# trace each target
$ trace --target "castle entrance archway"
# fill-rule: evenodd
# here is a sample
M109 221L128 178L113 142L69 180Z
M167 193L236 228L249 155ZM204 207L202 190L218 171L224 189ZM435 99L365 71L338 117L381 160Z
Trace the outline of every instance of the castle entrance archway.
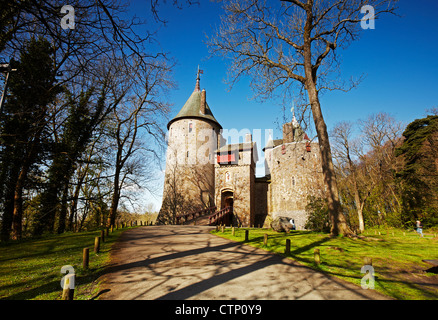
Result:
M233 192L229 190L226 190L222 192L221 197L221 209L223 209L229 206L233 207L234 197L234 196Z
M221 210L227 207L229 207L233 208L234 200L234 194L232 191L228 190L224 190L221 194ZM230 215L226 220L227 220L226 224L228 225L229 224L233 225L234 215Z

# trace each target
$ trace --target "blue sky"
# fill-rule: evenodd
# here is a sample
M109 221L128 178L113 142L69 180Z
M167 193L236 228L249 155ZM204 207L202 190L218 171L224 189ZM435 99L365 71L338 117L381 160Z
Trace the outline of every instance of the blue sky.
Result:
M407 123L425 116L425 110L438 105L438 22L436 17L438 13L438 0L400 0L398 13L401 17L386 15L376 21L374 30L363 30L360 39L352 44L345 50L338 52L342 58L341 75L344 80L364 74L365 78L359 87L349 92L327 92L321 99L322 110L329 130L339 121L353 121L381 111L389 113L398 120ZM200 0L200 5L186 6L182 9L174 8L169 0L166 4L160 6L160 15L169 22L157 31L157 38L162 48L178 61L173 74L178 88L170 93L169 100L173 104L172 117L180 110L194 89L197 66L204 70L201 80L201 87L207 90L207 100L214 115L224 128L249 129L274 129L274 138L281 138L275 121L282 118L282 107L273 101L259 102L249 99L254 95L249 86L249 79L243 79L229 91L224 81L226 77L227 61L217 57L209 58L205 34L211 35L214 28L220 21L219 17L222 13L220 3L204 0ZM141 12L149 10L143 1L131 1L131 9L141 16ZM158 197L149 199L159 208L162 200ZM264 174L261 160L256 170L258 176ZM259 150L264 146L264 136L262 140ZM158 183L162 187L162 178Z

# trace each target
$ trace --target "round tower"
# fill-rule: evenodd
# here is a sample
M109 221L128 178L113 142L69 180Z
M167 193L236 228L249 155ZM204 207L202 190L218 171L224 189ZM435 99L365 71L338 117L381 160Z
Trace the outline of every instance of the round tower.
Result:
M218 138L222 127L214 117L206 100L206 91L200 89L200 71L198 67L195 89L179 112L168 124L168 142L162 206L156 222L174 224L176 216L214 206L215 181L214 168L214 157L218 144Z

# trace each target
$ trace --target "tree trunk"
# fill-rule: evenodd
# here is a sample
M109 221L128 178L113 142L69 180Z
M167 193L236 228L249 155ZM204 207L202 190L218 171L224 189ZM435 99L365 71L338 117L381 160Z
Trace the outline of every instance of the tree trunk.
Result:
M12 224L12 240L20 240L22 237L22 228L23 206L23 199L22 195L23 191L23 187L27 176L28 161L25 161L21 169L17 180L15 185L14 194L14 204Z
M70 214L68 222L68 227L67 225L68 230L72 231L73 229L73 221L75 217L77 214L77 210L78 200L82 184L85 178L86 174L86 170L84 170L84 172L79 178L77 182L77 183L70 206Z
M15 240L20 240L22 236L22 226L23 204L22 194L23 184L23 180L19 178L16 185L14 195L14 206L13 210L12 229L12 239ZM20 173L20 178L22 175L22 173Z
M313 117L318 137L321 156L324 181L327 188L328 195L327 193L328 206L331 224L331 234L336 235L342 234L347 235L353 234L347 224L345 217L341 211L341 205L340 205L338 189L334 167L332 161L331 150L327 130L321 110L318 96L315 85L309 85L307 89L312 110Z
M356 206L358 218L359 226L359 233L364 233L364 229L363 208L365 203L365 199L361 201L358 188L357 186L356 177L354 173L352 175L353 181L354 195ZM350 163L350 170L352 170L351 165Z
M304 69L306 78L305 87L308 95L319 143L324 181L327 191L327 196L329 216L331 223L331 233L334 235L344 234L345 235L351 235L352 233L341 210L337 183L332 158L327 128L322 113L318 93L316 86L316 70L314 70L312 63L311 34L313 21L312 4L306 5L307 16L303 36L304 43L303 47L304 63Z
M108 227L112 225L115 225L116 215L117 215L117 211L120 195L120 187L119 182L120 184L120 178L121 166L117 163L114 179L114 189L109 214L107 226Z
M21 164L17 161L13 161L10 163L1 163L5 166L2 173L2 177L5 181L3 185L4 189L2 190L4 202L3 207L1 229L1 241L4 242L10 240L11 233L14 216L14 208L15 200L14 202L15 193L18 177L20 172Z
M60 234L64 232L65 231L67 215L67 208L68 188L69 182L67 179L64 184L63 192L60 209L59 220L57 233Z

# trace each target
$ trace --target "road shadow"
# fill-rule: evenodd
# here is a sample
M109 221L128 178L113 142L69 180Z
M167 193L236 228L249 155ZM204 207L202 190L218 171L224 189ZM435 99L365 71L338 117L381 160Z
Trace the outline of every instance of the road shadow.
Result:
M190 230L183 230L188 226L165 230L161 238L159 230L151 230L155 238L148 234L143 237L139 234L124 237L125 244L120 246L116 261L105 270L106 277L117 276L97 298L104 299L149 299L166 300L205 299L209 297L216 299L236 299L240 296L246 299L298 299L307 297L329 299L344 296L359 299L370 299L370 295L364 292L358 287L309 268L283 256L212 235L205 232L197 232L195 227ZM133 240L136 250L142 248L138 255L146 258L134 261L124 260L123 251L128 249L125 245ZM291 252L294 255L320 245L330 238L324 238ZM194 243L187 243L187 250L180 242L188 240ZM154 246L154 251L148 252L147 245ZM244 291L238 292L226 292L237 289Z

